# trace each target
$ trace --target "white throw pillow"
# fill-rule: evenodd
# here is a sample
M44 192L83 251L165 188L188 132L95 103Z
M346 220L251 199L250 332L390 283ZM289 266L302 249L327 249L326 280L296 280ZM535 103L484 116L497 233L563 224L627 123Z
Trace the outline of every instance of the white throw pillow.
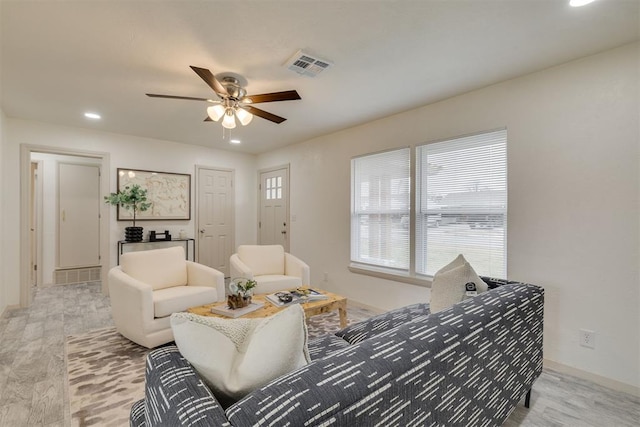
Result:
M465 287L466 283L471 282L475 283L478 294L488 290L488 285L479 277L471 266L462 255L458 255L452 262L443 267L435 274L432 282L431 291L430 311L434 313L441 311L466 298L466 291Z
M181 353L193 366L223 405L227 405L240 399L253 390L262 386L274 379L305 365L310 362L307 346L307 331L303 309L298 305L294 305L272 316L262 319L228 319L201 316L189 313L174 313L171 317L171 324L176 343Z

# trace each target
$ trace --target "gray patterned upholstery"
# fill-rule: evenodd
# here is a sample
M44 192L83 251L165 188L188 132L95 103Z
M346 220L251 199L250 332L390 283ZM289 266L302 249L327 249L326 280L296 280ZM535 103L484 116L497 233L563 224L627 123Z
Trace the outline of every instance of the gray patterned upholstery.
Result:
M330 355L339 350L349 346L349 343L343 339L333 334L327 334L325 336L311 340L309 340L308 345L309 354L312 360L315 360L330 356Z
M419 314L429 307L404 308L407 322L394 322L394 314L383 323L384 316L373 319L371 323L385 326L360 328L355 335L366 333L368 338L353 345L342 345L332 337L314 340L315 357L313 363L269 383L223 411L213 396L207 399L202 382L183 359L170 348L157 350L173 355L165 361L151 352L147 370L146 424L133 424L140 419L140 405L135 404L131 414L132 425L182 425L363 426L500 425L530 388L542 369L543 289L533 285L511 284L501 286L432 315ZM182 397L165 400L176 392ZM195 401L206 406L196 410ZM176 373L153 374L156 370Z
M352 345L378 335L383 332L397 327L421 316L425 316L430 315L429 304L416 304L408 306L372 317L365 322L361 322L350 326L334 334L343 339Z
M130 414L130 425L138 427L146 427L145 416L146 412L145 411L145 400L143 399L134 403L131 409Z
M509 284L527 284L520 282L507 280L505 279L486 277L488 276L478 276L486 283L487 283L489 289L493 289L499 286L501 286Z
M129 423L135 427L150 426L230 426L222 408L203 381L187 361L182 356L176 346L166 346L154 350L147 356L146 375L145 399L140 402L144 402L144 418L138 414L141 410L139 401L133 405Z

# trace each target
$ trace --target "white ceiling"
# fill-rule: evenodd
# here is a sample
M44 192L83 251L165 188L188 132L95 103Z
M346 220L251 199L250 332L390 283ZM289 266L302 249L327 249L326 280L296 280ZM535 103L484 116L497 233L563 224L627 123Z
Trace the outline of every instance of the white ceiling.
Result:
M581 8L568 7L568 0L330 1L191 1L25 1L0 0L1 30L1 107L7 116L252 153L260 153L386 116L638 40L640 0L601 0ZM235 73L245 78L248 94L297 89L303 100L256 105L289 120L278 125L256 117L249 126L231 131L231 137L243 140L240 146L230 146L219 123L206 122L206 102L146 98L146 92L197 97L214 97L213 92L188 66L206 67L216 74ZM282 64L300 48L334 62L334 67L315 78L305 78L285 69ZM98 111L104 118L98 122L85 120L83 111Z

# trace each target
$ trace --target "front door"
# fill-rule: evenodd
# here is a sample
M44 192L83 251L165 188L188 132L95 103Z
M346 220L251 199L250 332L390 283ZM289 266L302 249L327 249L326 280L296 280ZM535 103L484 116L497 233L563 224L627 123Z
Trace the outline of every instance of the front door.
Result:
M230 276L229 261L234 249L234 204L233 171L204 168L198 168L198 176L197 221L198 227L198 262L223 272L226 278Z
M271 170L265 170L260 173L260 197L259 230L259 243L263 245L274 244L280 244L285 248L285 252L289 252L289 224L288 220L289 178L289 166Z

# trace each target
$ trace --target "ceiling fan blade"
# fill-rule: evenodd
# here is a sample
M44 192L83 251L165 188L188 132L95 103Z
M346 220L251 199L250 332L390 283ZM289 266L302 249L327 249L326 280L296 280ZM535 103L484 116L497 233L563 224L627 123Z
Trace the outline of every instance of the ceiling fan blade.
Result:
M254 115L279 124L285 121L286 119L282 117L273 114L257 108L249 105L244 105L239 107L249 112Z
M301 99L298 93L294 90L289 90L291 91L286 91L270 93L254 95L247 96L242 99L242 102L246 102L255 104L256 103L274 102L279 101L297 100Z
M155 94L151 94L147 93L146 95L150 97L161 98L175 99L192 100L210 102L218 102L216 101L211 99L203 98L192 97L180 96L167 95Z
M215 77L210 70L193 66L189 67L197 74L219 95L224 97L230 95L226 89Z
M203 120L206 122L212 122L213 120L208 116Z

